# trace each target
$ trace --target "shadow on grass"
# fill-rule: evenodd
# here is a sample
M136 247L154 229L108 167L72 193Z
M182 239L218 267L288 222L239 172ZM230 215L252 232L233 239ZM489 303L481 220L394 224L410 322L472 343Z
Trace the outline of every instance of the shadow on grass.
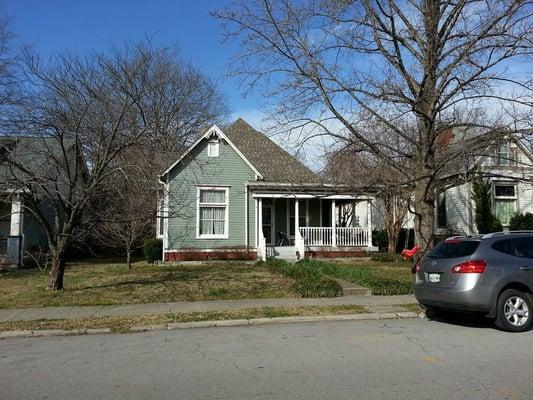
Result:
M141 277L134 279L124 280L102 284L89 285L77 287L76 290L99 289L130 286L137 285L146 285L163 284L175 281L185 282L201 278L202 274L198 271L184 271L178 272L161 273L156 276L148 277Z

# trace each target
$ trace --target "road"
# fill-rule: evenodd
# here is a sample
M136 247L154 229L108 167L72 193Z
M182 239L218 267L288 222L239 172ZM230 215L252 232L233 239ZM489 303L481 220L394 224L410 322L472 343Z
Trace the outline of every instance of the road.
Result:
M509 334L497 331L483 321L467 323L468 319L453 321L404 320L306 323L249 327L194 329L122 335L101 335L23 339L7 339L0 342L0 400L18 399L240 399L411 399L492 399L527 400L533 398L533 333Z

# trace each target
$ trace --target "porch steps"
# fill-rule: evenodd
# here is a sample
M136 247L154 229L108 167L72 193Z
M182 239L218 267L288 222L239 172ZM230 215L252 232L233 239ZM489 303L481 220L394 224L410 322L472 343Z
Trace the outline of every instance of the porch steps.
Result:
M334 277L329 277L336 281L340 284L343 290L343 296L364 296L371 295L371 291L367 288L345 280Z
M267 249L267 257L272 257L276 259L281 259L289 261L297 261L295 246L268 246Z

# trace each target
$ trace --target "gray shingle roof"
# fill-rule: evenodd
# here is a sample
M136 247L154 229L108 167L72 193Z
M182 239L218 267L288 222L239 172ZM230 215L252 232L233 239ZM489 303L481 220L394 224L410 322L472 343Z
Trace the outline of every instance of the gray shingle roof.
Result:
M263 176L265 182L288 183L320 183L320 177L283 149L262 133L256 130L241 118L240 118L224 130L224 134L228 137L241 152Z

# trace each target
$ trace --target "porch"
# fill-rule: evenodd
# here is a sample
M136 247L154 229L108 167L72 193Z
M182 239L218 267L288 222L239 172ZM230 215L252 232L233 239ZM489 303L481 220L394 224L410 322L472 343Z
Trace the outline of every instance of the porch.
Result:
M277 193L257 192L253 194L256 206L256 231L258 258L264 260L268 257L287 259L298 259L308 256L314 256L339 257L359 254L363 251L372 251L372 204L373 198L367 195L315 193Z

